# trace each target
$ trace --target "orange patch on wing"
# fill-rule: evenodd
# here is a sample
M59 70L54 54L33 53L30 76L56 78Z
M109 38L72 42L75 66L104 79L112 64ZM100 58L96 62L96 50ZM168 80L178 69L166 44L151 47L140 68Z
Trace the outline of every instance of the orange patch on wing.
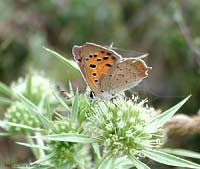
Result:
M147 67L144 63L145 62L139 60L134 62L133 63L133 64L137 70L139 74L138 73L139 77L143 78L147 76L147 71L151 69L151 67Z
M87 74L87 79L90 86L93 91L95 91L96 87L95 86L99 81L102 76L108 72L113 65L115 59L114 56L109 55L105 52L106 53L96 52L95 53L90 55L93 57L89 57L89 60L87 61L85 61L85 67Z
M92 69L91 68L91 72L95 72L94 73L96 72L99 77L99 79L102 75L107 73L110 68L111 67L105 65L108 64L112 66L113 62L112 56L109 56L105 53L94 53L93 57L91 59L90 57L89 63L92 64L96 65L96 68ZM94 57L95 56L97 57Z

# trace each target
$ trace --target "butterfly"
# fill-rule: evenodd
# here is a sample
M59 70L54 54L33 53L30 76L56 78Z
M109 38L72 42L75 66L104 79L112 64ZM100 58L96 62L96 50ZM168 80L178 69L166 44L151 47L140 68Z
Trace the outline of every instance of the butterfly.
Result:
M144 61L139 58L122 58L118 53L111 49L92 43L87 42L81 46L73 46L72 53L76 62L80 68L82 74L86 82L89 86L91 90L90 97L105 98L109 99L113 97L116 93L124 91L129 89L135 86L148 76L148 72L151 68L146 65Z

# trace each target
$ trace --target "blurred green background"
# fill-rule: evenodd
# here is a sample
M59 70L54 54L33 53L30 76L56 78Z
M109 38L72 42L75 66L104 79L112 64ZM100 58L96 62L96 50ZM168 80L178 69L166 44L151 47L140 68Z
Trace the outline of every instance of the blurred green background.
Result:
M129 57L138 53L136 51L143 53L147 52L149 55L145 60L149 66L153 66L153 70L149 72L149 77L140 85L138 90L143 92L149 98L150 102L154 107L164 109L168 108L175 104L187 95L192 94L192 98L186 103L179 113L184 113L192 116L196 114L200 107L200 9L200 0L188 0L176 1L152 0L62 0L0 0L0 81L9 84L20 76L27 74L31 70L43 71L58 84L67 85L70 79L74 86L81 88L85 86L80 74L75 74L43 49L42 47L45 46L58 52L67 58L72 59L71 49L73 45L81 45L86 42L92 42L103 45L109 45L113 42L115 46L122 50L117 51L125 57ZM182 137L173 138L168 144L173 147L180 147L200 152L200 136L191 135ZM14 156L17 153L12 153L15 149L10 150L8 142L7 149L2 151L7 151ZM21 157L18 161L22 162L26 161L26 157ZM0 151L0 158L2 162L5 157Z

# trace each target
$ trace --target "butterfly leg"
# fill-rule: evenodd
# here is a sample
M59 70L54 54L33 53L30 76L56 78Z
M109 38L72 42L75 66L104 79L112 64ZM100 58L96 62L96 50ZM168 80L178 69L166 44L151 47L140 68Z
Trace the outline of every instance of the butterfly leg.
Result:
M112 95L113 97L112 96L111 101L117 108L117 104L115 104L114 99L115 101L116 97L113 93ZM114 96L115 96L115 97L114 98Z

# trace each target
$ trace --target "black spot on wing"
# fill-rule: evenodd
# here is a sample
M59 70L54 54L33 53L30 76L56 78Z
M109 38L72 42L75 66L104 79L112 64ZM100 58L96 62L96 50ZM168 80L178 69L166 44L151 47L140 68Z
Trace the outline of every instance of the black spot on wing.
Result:
M97 61L101 61L101 58L98 58Z
M103 57L103 60L108 60L109 58L110 57L107 56Z
M118 74L118 76L125 77L125 75L123 74Z
M92 68L96 68L96 66L97 65L93 64L88 65Z
M113 66L110 64L105 64L106 66L111 67Z

